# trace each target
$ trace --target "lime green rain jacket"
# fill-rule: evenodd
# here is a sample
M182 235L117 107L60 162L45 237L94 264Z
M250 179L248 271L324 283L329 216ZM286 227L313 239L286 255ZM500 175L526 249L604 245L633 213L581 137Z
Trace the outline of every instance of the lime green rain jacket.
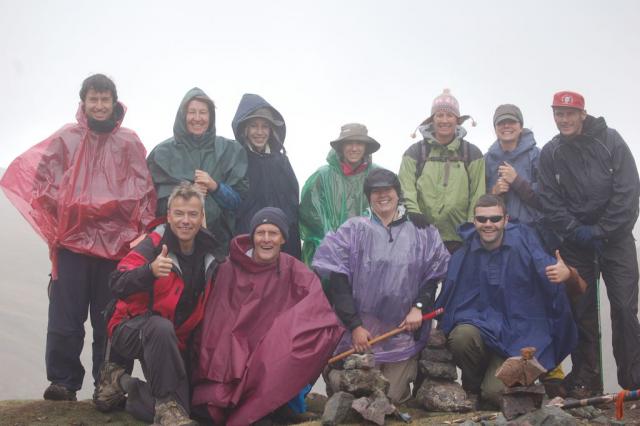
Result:
M461 144L467 132L461 126L457 126L455 139L446 146L440 145L432 134L432 125L420 129L425 139L414 144L404 153L399 172L399 177L404 195L406 208L410 212L419 212L425 215L429 222L435 225L439 231L443 241L462 241L456 231L458 226L473 219L473 207L480 196L485 194L485 163L480 149L468 142L468 157L467 166L461 159L457 161L454 157L461 157ZM416 169L419 164L424 142L430 145L428 157L437 161L426 161L419 177L416 180ZM452 157L452 161L445 160Z
M309 177L302 189L299 216L300 232L303 242L302 259L307 265L311 265L316 249L329 231L334 231L349 218L363 214L369 206L367 199L363 191L364 180L370 171L377 166L372 164L370 155L367 159L368 168L357 174L347 177L342 171L338 154L332 148L327 157L327 164L321 167Z

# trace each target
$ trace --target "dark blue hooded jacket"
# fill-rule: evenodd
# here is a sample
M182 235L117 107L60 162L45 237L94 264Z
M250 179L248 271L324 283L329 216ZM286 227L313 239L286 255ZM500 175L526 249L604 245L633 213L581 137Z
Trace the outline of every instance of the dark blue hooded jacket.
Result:
M505 161L515 168L519 179L523 179L536 194L538 190L538 164L540 151L536 144L532 130L524 128L515 150L508 152L503 151L498 140L493 143L485 155L485 166L488 192L494 186L498 179L498 167ZM522 223L530 224L536 221L541 215L540 211L531 205L531 201L523 200L513 186L504 196L504 199L509 216L516 219Z
M469 223L460 227L459 233L464 240L463 248L455 252L450 261L447 277L436 303L436 307L443 307L445 311L440 321L440 326L447 335L457 324L472 324L480 330L486 345L502 357L518 356L522 347L533 346L537 348L536 357L546 369L553 369L570 353L577 343L577 331L564 285L551 283L545 276L545 267L556 263L556 259L546 254L533 230L525 225L509 223L506 228L502 245L496 250L488 251L483 248L473 225Z
M247 153L248 163L247 176L249 180L249 190L237 211L236 226L236 235L251 232L250 225L251 219L255 213L264 207L277 207L283 210L289 220L289 237L282 250L300 260L301 250L298 222L299 190L298 182L284 149L283 145L286 134L286 125L281 114L259 95L244 93L232 122L233 131L236 138L244 147ZM270 149L270 153L260 153L250 149L244 130L246 125L246 118L259 108L267 108L271 110L275 120L282 122L280 126L272 126L272 131L268 142Z

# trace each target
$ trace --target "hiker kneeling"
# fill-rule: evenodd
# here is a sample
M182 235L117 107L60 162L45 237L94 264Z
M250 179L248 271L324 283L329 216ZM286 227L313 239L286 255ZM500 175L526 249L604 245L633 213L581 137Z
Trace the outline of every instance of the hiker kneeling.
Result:
M216 424L247 425L269 416L276 410L278 415L285 411L286 404L298 394L300 390L318 377L344 331L324 295L319 278L301 262L280 250L288 237L289 225L287 217L280 208L266 207L256 212L250 223L251 235L239 235L231 241L230 256L218 269L214 287L208 300L201 329L196 335L194 341L197 360L194 365L192 405L195 413L212 419Z
M578 334L572 315L568 297L584 291L586 285L575 269L566 266L559 254L554 258L546 253L533 230L525 225L510 222L503 199L494 195L482 195L474 207L474 222L463 225L459 232L464 241L463 247L452 256L446 280L435 306L444 307L444 314L438 325L448 336L447 345L462 373L462 386L472 401L480 398L491 405L499 406L504 385L495 377L495 372L506 358L519 355L522 348L532 346L537 348L536 357L547 370L553 370L576 346Z
M173 190L168 200L167 226L163 224L157 227L120 262L110 281L111 289L118 299L108 325L111 359L121 361L123 365L135 359L140 360L147 383L125 373L125 368L117 363L107 361L101 369L99 384L93 397L99 411L109 411L121 405L127 393L126 410L138 419L162 425L198 425L189 416L189 375L186 367L187 343L193 331L203 317L204 301L209 291L218 262L212 254L218 244L211 234L202 227L204 198L194 185L184 183Z
M317 250L312 264L314 269L329 278L328 295L336 312L350 332L345 334L336 351L338 353L353 347L357 352L373 351L376 365L390 382L388 397L394 402L404 402L411 396L409 386L417 374L417 355L426 344L431 324L422 325L422 314L430 311L437 282L445 276L450 256L435 227L422 223L414 223L408 218L404 206L398 203L402 195L398 178L393 172L383 169L374 169L364 181L364 191L370 205L368 216L351 218L336 231L328 234ZM406 331L390 338L380 345L371 347L368 341L399 326L406 326ZM328 372L328 385L337 393L337 370Z

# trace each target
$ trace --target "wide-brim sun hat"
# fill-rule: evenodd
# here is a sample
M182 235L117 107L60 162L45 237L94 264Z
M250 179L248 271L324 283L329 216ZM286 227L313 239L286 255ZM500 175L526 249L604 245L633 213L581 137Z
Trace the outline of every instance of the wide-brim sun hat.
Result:
M342 126L340 134L338 138L330 142L330 144L334 150L339 151L344 143L351 142L358 142L366 144L366 150L368 154L372 154L380 149L380 143L368 135L368 130L365 125L358 123L349 123Z

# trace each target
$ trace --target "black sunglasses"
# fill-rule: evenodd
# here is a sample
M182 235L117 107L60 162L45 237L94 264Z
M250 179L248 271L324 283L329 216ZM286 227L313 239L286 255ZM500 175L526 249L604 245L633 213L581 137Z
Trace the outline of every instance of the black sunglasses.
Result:
M487 221L491 221L492 223L496 223L500 221L505 217L501 215L489 216L483 216L477 215L479 216L475 216L475 220L480 223L486 223Z

